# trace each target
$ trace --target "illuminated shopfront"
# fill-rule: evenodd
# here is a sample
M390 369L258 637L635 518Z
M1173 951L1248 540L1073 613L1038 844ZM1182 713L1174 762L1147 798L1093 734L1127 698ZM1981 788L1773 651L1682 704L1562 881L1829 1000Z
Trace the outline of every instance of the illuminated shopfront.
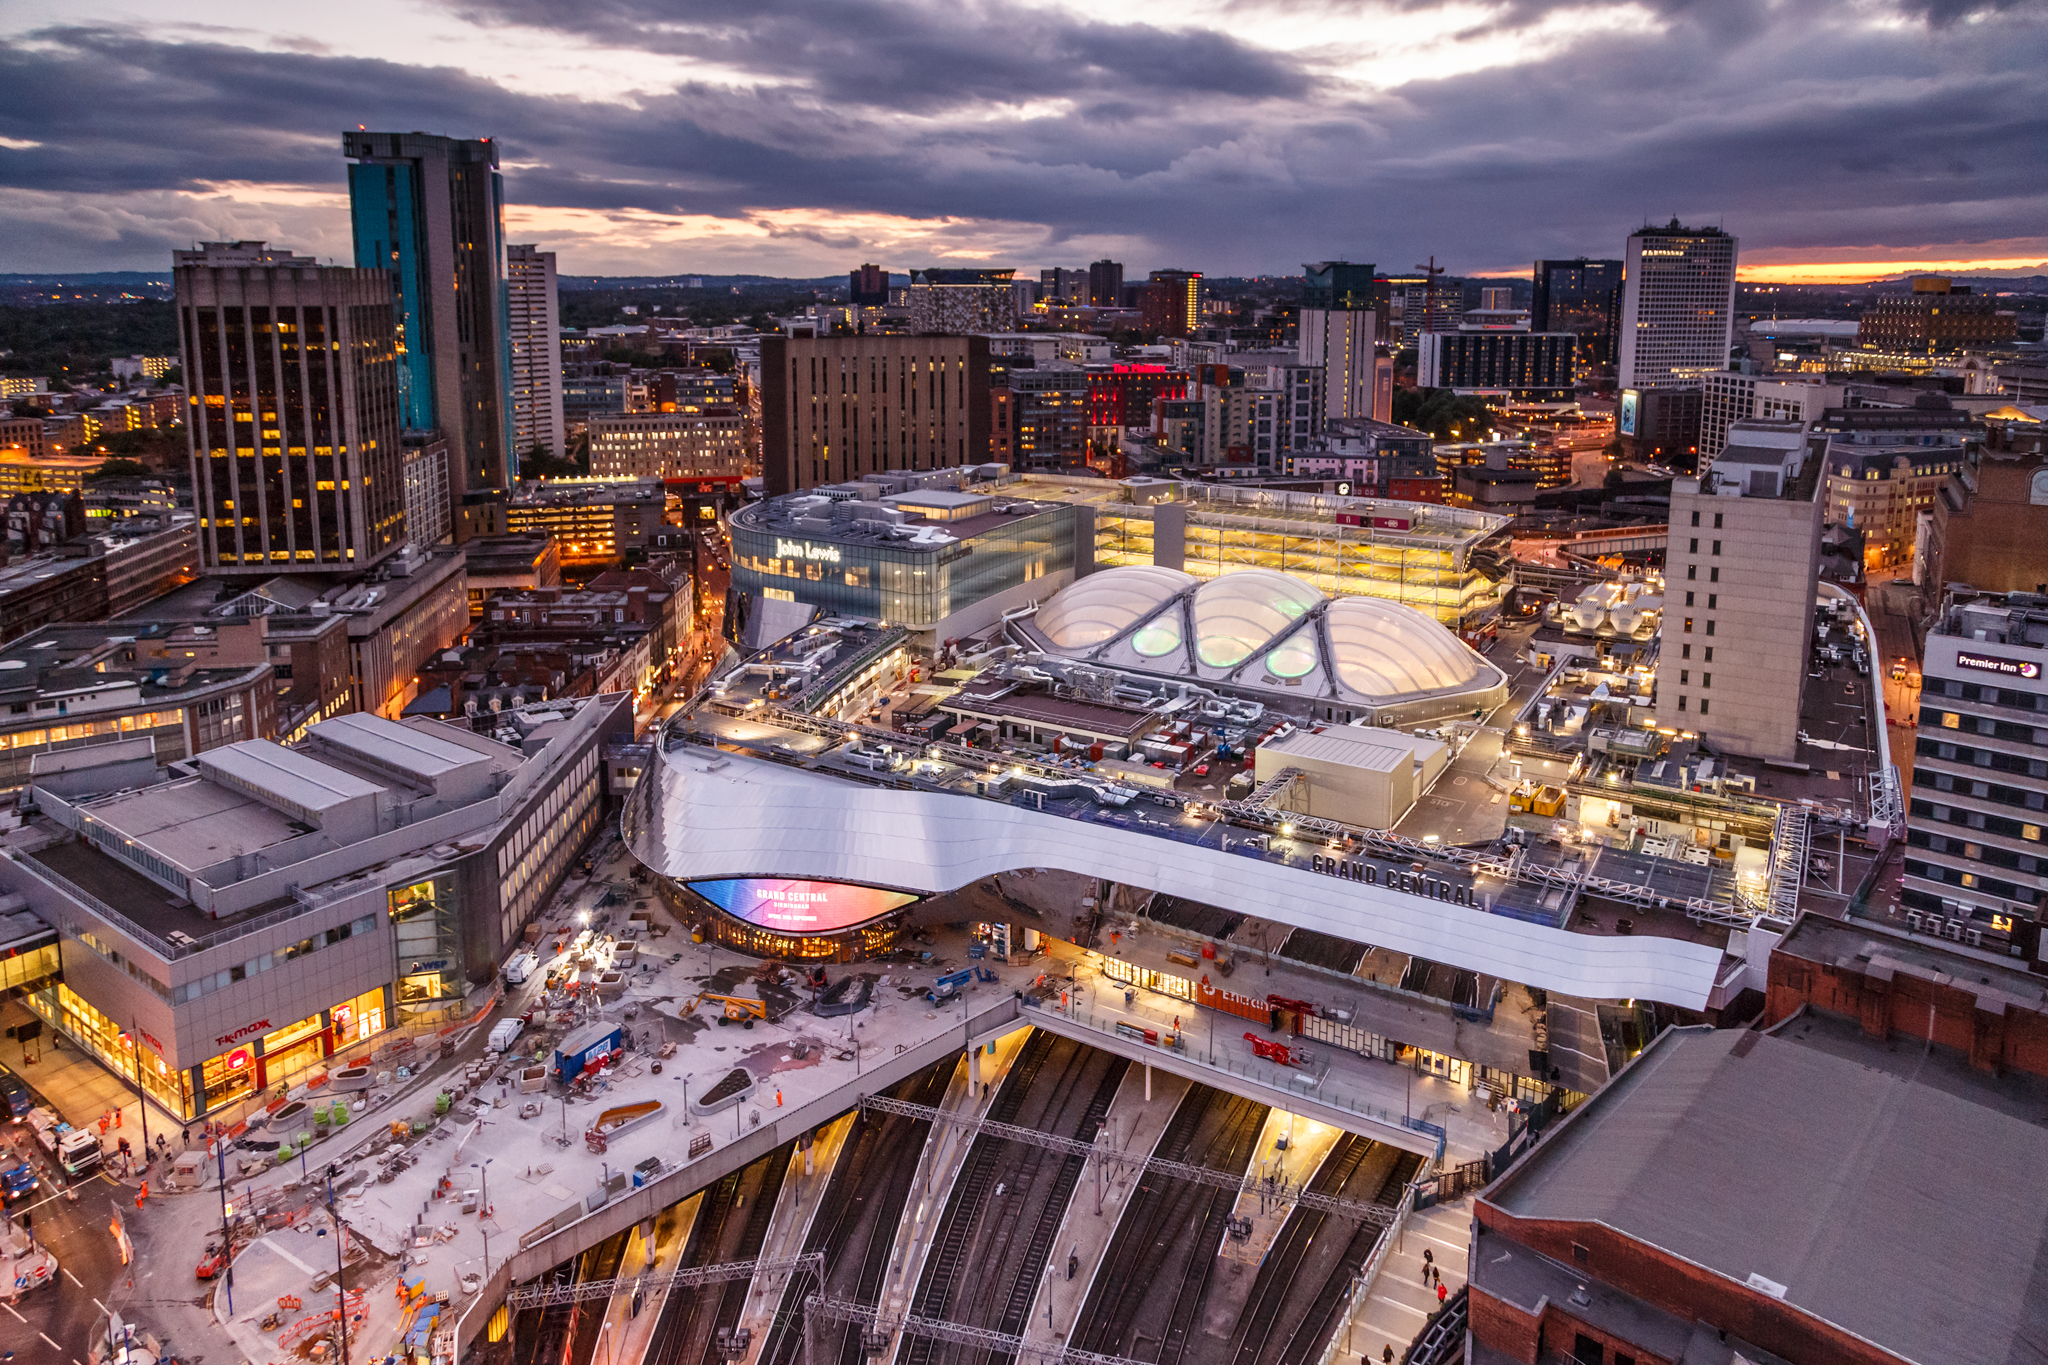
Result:
M772 878L746 878L696 882L674 890L664 882L663 894L680 913L696 922L706 937L744 952L765 957L848 962L871 958L893 948L902 920L900 910L920 899L912 894L844 883Z
M336 1005L330 1011L330 1054L366 1040L383 1031L386 1026L385 993L381 987L345 1003Z
M460 1007L466 994L460 966L460 907L455 874L444 873L388 892L389 916L396 930L396 955L398 966L398 1014L400 1023L424 1023L446 1018L450 1010Z
M323 1060L326 1054L326 1033L321 1014L316 1013L285 1027L263 1035L259 1068L258 1083L265 1086L290 1083L292 1078Z
M207 1110L211 1110L247 1097L256 1089L255 1049L251 1046L243 1045L208 1060L201 1069Z
M1194 1001L1194 983L1188 978L1135 965L1118 959L1104 957L1101 961L1101 972L1104 977L1187 1001Z
M139 1031L131 1034L60 982L53 991L61 1014L52 1018L47 1005L52 992L38 992L32 999L38 1010L127 1082L135 1084L140 1064L140 1080L145 1091L165 1108L182 1118L194 1115L189 1075L166 1064L157 1040Z

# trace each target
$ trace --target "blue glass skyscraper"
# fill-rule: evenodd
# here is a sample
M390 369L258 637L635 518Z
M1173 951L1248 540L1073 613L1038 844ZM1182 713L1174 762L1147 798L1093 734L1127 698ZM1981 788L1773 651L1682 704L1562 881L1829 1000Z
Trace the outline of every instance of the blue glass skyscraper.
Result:
M399 342L399 387L402 418L408 430L437 431L448 441L452 501L472 489L508 487L517 481L510 398L511 359L502 208L503 198L496 143L487 139L459 140L424 133L345 133L356 264L390 271Z

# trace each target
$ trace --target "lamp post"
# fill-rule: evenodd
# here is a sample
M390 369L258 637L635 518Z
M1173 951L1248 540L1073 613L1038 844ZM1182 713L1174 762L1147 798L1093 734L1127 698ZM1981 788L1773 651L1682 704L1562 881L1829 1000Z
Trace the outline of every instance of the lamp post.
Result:
M224 1282L228 1312L232 1318L233 1255L229 1221L230 1209L225 1171L225 1152L224 1133L215 1138L221 1203L223 1256L225 1257Z
M336 1271L337 1315L341 1338L340 1353L341 1365L349 1365L346 1289L343 1280L343 1225L338 1215L333 1181L339 1172L339 1163L332 1163L326 1169L327 1190L327 1205L336 1240Z

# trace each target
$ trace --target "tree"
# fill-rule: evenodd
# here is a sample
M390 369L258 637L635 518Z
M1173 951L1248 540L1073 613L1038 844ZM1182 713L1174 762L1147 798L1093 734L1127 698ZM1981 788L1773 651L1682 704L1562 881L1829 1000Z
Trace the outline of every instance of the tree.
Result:
M136 460L118 457L106 459L89 477L94 482L118 478L143 476L149 472L146 466Z

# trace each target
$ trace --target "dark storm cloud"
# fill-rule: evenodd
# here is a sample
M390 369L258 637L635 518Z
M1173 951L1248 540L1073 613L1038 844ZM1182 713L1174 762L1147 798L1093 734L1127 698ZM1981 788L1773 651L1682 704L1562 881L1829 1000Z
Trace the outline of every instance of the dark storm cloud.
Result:
M889 0L758 0L737 13L731 3L619 0L483 0L454 7L474 22L573 32L637 49L691 57L778 79L803 81L821 102L924 112L960 106L1091 95L1153 97L1199 93L1230 98L1298 97L1309 93L1314 81L1301 64L1218 32L1093 21L1013 3L902 3Z
M2047 30L2041 6L1902 0L1909 26L1851 28L1829 7L1733 0L1653 2L1651 33L1588 31L1515 65L1364 94L1324 61L1267 53L1223 33L1112 23L1011 4L835 4L796 0L723 8L642 0L505 0L460 11L482 27L560 31L599 45L701 57L705 78L619 103L537 96L452 70L298 50L258 52L230 41L165 43L126 30L60 29L0 49L0 135L43 145L0 152L0 225L7 187L80 193L183 191L224 180L340 187L339 130L358 124L497 136L505 150L511 198L535 206L745 216L779 208L1042 224L1050 260L1075 238L1125 238L1151 243L1152 259L1228 271L1273 270L1339 252L1401 268L1431 252L1462 270L1506 266L1543 254L1616 254L1628 229L1648 217L1718 220L1758 248L1880 247L2040 236L2048 211L2048 112L2036 93ZM1249 0L1239 13L1309 32L1324 7L1313 0ZM1485 34L1530 32L1560 7L1516 0L1493 13ZM782 230L855 255L859 248L828 224ZM38 243L0 231L0 270ZM107 237L127 265L138 228ZM190 239L183 222L165 223L165 246Z

